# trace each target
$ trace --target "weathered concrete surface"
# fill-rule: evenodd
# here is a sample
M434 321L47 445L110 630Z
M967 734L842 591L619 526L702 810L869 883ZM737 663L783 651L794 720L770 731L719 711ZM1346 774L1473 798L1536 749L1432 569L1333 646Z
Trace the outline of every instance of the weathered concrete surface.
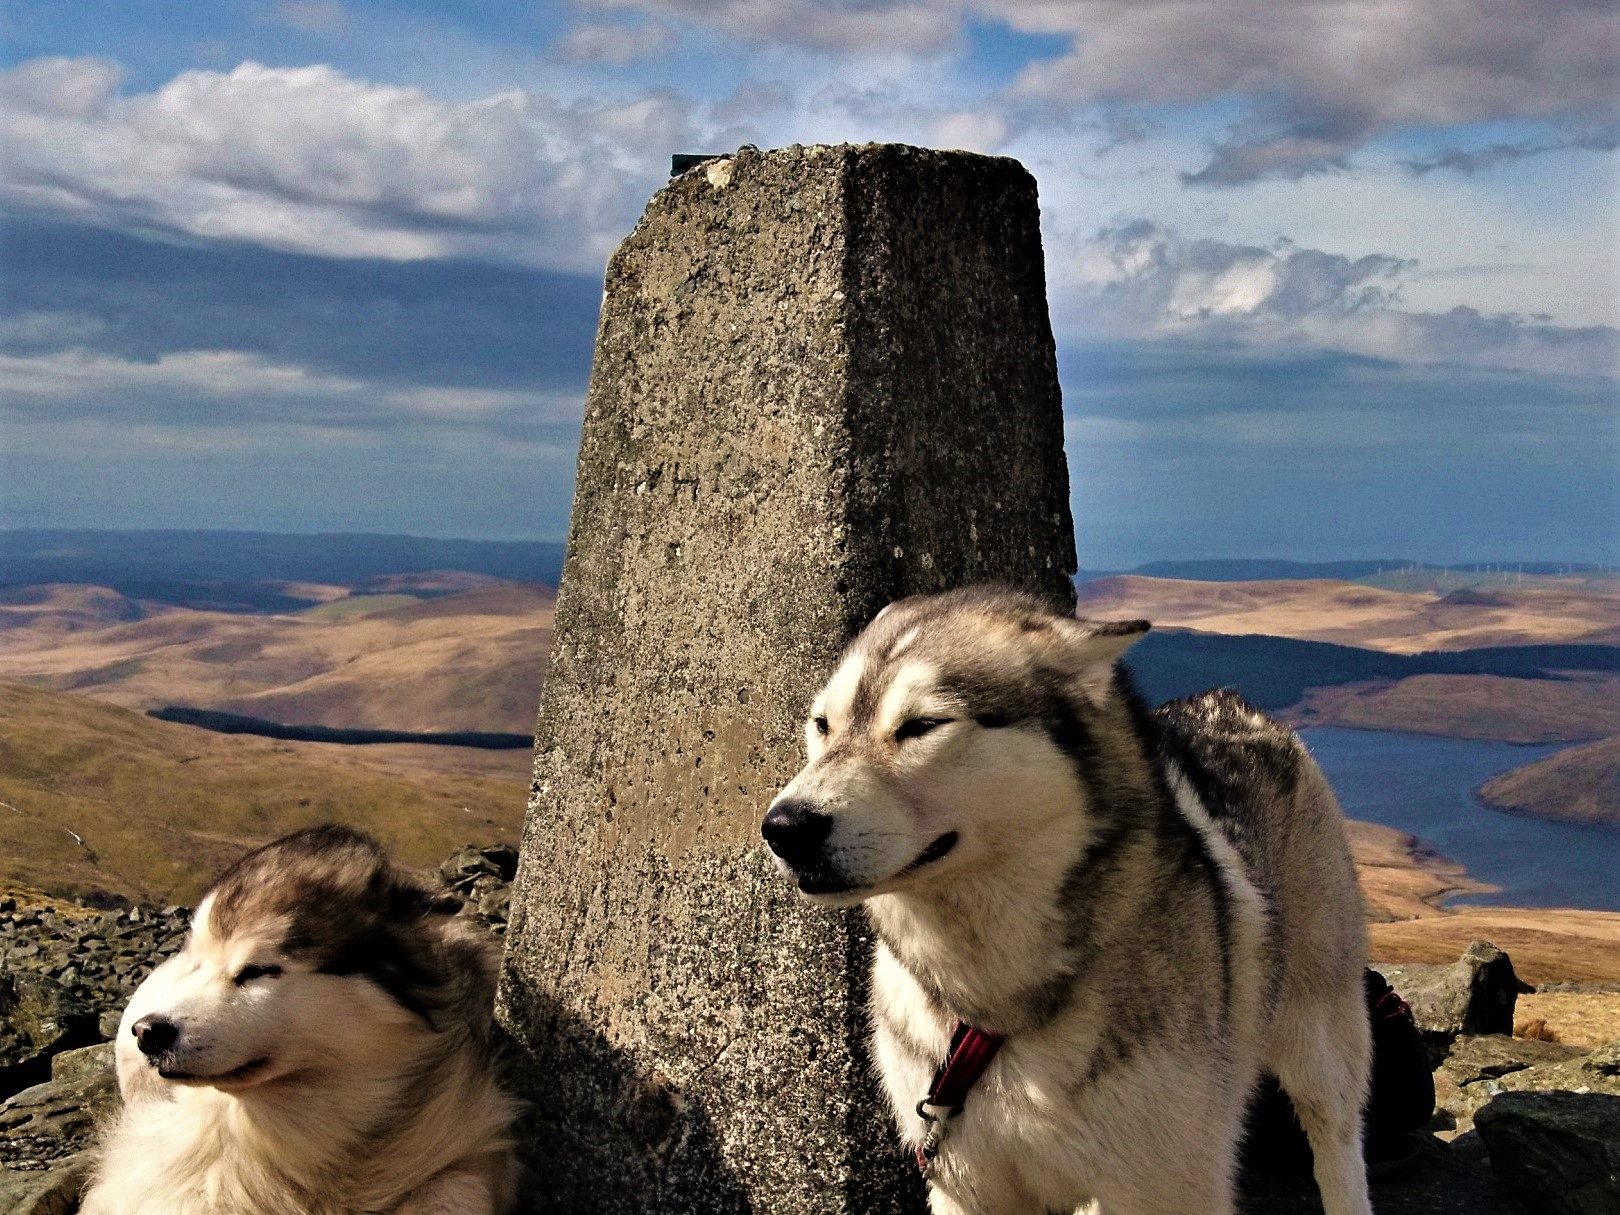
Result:
M538 725L536 770L498 1009L533 1111L523 1136L536 1165L529 1187L533 1207L558 1212L861 1213L921 1210L921 1186L897 1147L865 1053L864 987L870 942L860 915L802 908L767 863L756 832L769 797L801 765L801 714L845 641L891 598L998 579L1072 600L1073 535L1033 180L1015 161L887 146L747 151L682 175L657 196L608 267L554 647Z

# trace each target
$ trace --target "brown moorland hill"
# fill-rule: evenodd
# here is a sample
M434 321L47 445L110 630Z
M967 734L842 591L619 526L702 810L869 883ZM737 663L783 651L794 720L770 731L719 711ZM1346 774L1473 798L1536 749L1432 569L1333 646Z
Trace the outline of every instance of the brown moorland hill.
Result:
M1483 675L1418 675L1394 682L1369 682L1310 689L1301 704L1282 715L1294 725L1332 725L1433 734L1458 738L1493 739L1517 743L1582 742L1620 733L1620 677L1581 674L1564 680L1532 680Z
M1509 587L1477 591L1465 588L1444 596L1386 590L1358 583L1330 580L1287 580L1220 583L1123 575L1087 582L1078 587L1081 614L1106 618L1147 618L1157 624L1230 634L1262 634L1366 647L1399 653L1505 645L1569 642L1613 644L1620 639L1620 595L1573 591L1565 588Z
M27 586L0 588L0 648L46 637L56 637L137 621L176 610L165 605L132 599L108 587L78 584L40 584Z
M1620 913L1576 909L1530 909L1501 906L1443 906L1449 896L1493 889L1470 878L1458 864L1433 852L1411 835L1380 825L1351 821L1346 826L1368 914L1373 962L1454 962L1472 940L1485 939L1510 952L1519 975L1534 985L1553 982L1620 983ZM1586 1015L1579 1009L1560 1009L1560 1025L1572 1015Z
M402 574L380 575L367 580L360 588L367 594L390 594L441 595L486 587L514 585L509 581L492 575L460 570L430 570Z
M1620 828L1620 735L1562 751L1492 778L1479 788L1480 798L1500 810L1573 823ZM1616 867L1620 871L1620 840L1613 845Z
M193 902L212 874L248 846L303 826L335 820L373 831L408 865L434 865L462 843L510 841L519 837L527 793L526 754L484 753L459 768L443 747L384 747L368 760L367 749L222 735L157 720L91 699L0 682L0 890L28 886L63 898L102 892L153 902Z
M129 708L145 709L178 704L269 718L287 723L423 731L468 730L530 732L550 642L554 599L544 588L507 583L363 613L334 612L344 600L298 615L248 615L186 610L64 635L50 628L14 630L0 649L0 677L60 691L74 691Z

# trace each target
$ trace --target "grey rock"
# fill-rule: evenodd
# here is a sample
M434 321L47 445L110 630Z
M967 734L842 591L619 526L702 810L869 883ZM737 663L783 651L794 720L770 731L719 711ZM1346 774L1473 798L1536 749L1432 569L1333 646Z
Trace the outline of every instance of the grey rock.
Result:
M1511 1035L1517 997L1521 986L1507 954L1485 940L1472 942L1457 963L1446 965L1401 964L1382 968L1388 980L1408 1003L1431 1048L1443 1055L1458 1035Z
M1537 1215L1613 1215L1620 1210L1620 1096L1593 1092L1505 1092L1476 1113L1476 1126L1490 1153L1492 1166L1499 1178Z
M1567 1044L1493 1034L1459 1038L1441 1068L1459 1085L1466 1085L1482 1079L1498 1078L1540 1064L1560 1062L1585 1056L1589 1052Z
M1528 1215L1526 1208L1501 1185L1481 1158L1484 1150L1462 1141L1450 1145L1426 1136L1415 1164L1393 1175L1370 1180L1372 1206L1377 1215ZM1243 1215L1322 1215L1323 1210L1315 1183L1307 1177L1246 1177L1240 1189L1238 1209Z
M37 1170L52 1167L87 1148L99 1123L119 1107L111 1044L104 1044L58 1056L52 1080L17 1093L0 1105L0 1165L14 1170Z
M1588 1054L1567 1060L1545 1063L1504 1075L1498 1082L1504 1091L1547 1091L1560 1089L1620 1096L1620 1040L1608 1044Z
M121 906L105 910L19 907L16 897L11 897L12 912L0 912L0 971L14 976L42 976L57 983L73 1000L97 1013L101 1022L94 1036L108 1036L116 1027L117 1015L132 992L158 962L181 947L188 918L181 908L157 909ZM43 1068L23 1080L28 1084L44 1077ZM0 1064L4 1063L5 1047L0 1044ZM0 1093L18 1088L16 1081ZM0 1010L0 1025L7 1015Z
M1500 1035L1482 1035L1458 1039L1435 1075L1437 1101L1436 1120L1431 1128L1442 1134L1461 1133L1470 1129L1475 1112L1503 1089L1499 1081L1506 1076L1548 1064L1583 1058L1582 1049L1564 1044Z
M52 1054L96 1042L99 1033L94 1012L59 982L40 974L0 972L0 1098L48 1078Z
M76 1211L88 1170L88 1163L81 1158L72 1158L40 1171L20 1171L0 1166L0 1211L8 1215L70 1215Z
M559 1215L768 1211L775 1215L920 1211L923 1192L872 1078L863 1007L871 936L860 914L802 907L762 853L757 826L769 799L801 763L800 720L844 643L890 599L980 581L1010 582L1072 605L1073 535L1034 180L1013 160L887 146L747 150L686 172L660 193L610 262L585 419L569 546L538 730L536 774L497 1009L532 1116L522 1141L546 1145L534 1200Z
M116 1084L114 1053L114 1044L107 1042L58 1054L51 1061L51 1082L59 1084L76 1084L83 1081L99 1084Z
M1586 1054L1577 1053L1561 1058L1548 1058L1528 1066L1499 1071L1494 1075L1483 1075L1457 1087L1443 1082L1451 1076L1466 1073L1466 1064L1451 1072L1449 1058L1436 1077L1440 1108L1452 1117L1455 1130L1465 1130L1472 1126L1479 1110L1505 1092L1539 1092L1568 1091L1620 1096L1620 1041ZM1556 1044L1536 1044L1543 1047Z

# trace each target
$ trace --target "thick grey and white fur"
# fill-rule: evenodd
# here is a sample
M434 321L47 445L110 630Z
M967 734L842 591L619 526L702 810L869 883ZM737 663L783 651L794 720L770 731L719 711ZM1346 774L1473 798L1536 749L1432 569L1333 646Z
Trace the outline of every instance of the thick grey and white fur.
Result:
M1149 711L1116 661L1149 626L1078 621L1022 594L976 589L893 603L853 642L809 713L806 766L775 799L763 829L780 867L812 902L864 905L878 934L870 1008L875 1054L904 1142L916 1146L928 1129L916 1112L958 1019L1007 1039L946 1135L928 1176L935 1215L1001 1215L1087 1211L1108 1215L1230 1215L1245 1105L1263 1068L1279 1077L1309 1137L1326 1215L1370 1215L1360 1137L1371 1045L1361 986L1366 947L1360 899L1335 797L1299 739L1231 692L1214 691Z
M185 947L140 985L122 1019L115 1051L123 1108L98 1148L82 1215L501 1215L510 1205L514 1174L506 1136L513 1109L497 1085L492 1058L493 949L476 927L454 916L455 902L394 865L371 838L337 826L295 833L247 855L218 880L198 906Z

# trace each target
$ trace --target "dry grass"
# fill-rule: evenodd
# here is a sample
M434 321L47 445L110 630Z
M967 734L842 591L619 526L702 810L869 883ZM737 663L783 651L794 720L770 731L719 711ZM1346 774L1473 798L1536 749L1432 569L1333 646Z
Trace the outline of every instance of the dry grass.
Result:
M1351 821L1348 833L1370 919L1371 955L1375 962L1454 962L1473 939L1488 939L1510 954L1521 977L1534 984L1557 982L1620 982L1620 914L1570 909L1527 909L1504 907L1466 907L1450 912L1439 905L1443 897L1461 891L1485 891L1491 888L1471 880L1457 863L1422 848L1413 836L1379 825Z
M1336 725L1528 743L1588 741L1620 733L1620 677L1586 676L1557 681L1517 679L1485 675L1420 675L1394 682L1370 682L1311 689L1299 706L1285 715L1295 724Z
M531 729L550 643L554 599L540 588L502 583L428 601L406 600L389 609L356 615L339 607L343 600L301 615L261 616L178 610L135 622L88 625L66 634L46 616L0 633L0 677L143 709L179 703L295 723L421 731L472 730L526 733Z
M1394 922L1438 914L1439 901L1449 894L1468 891L1483 892L1494 889L1469 878L1461 865L1424 847L1416 837L1391 827L1351 820L1346 827L1369 917L1371 922Z
M212 873L248 846L302 826L337 820L373 831L408 865L435 864L461 843L517 839L528 794L525 751L468 759L461 771L444 771L444 756L406 757L412 747L391 747L368 763L364 749L221 735L160 721L91 700L14 684L0 686L0 888L31 886L61 897L102 891L158 902L194 900Z
M1527 1026L1538 1025L1555 1037L1548 1039L1591 1050L1620 1039L1620 993L1576 992L1552 992L1520 995L1515 1016ZM1517 1032L1518 1036L1530 1036Z
M1501 809L1574 823L1620 826L1620 737L1612 737L1585 746L1568 749L1488 780L1480 789L1481 799ZM1620 862L1620 838L1614 844L1615 855Z
M1620 914L1568 909L1526 909L1502 907L1471 907L1452 912L1431 911L1430 915L1403 921L1371 923L1371 955L1375 961L1454 962L1472 940L1487 939L1510 954L1519 975L1534 985L1555 982L1620 982Z
M1328 580L1290 580L1217 583L1126 575L1088 582L1080 587L1081 613L1106 618L1145 617L1162 626L1192 627L1206 632L1269 635L1339 643L1402 653L1499 645L1584 641L1614 643L1620 636L1620 597L1554 588L1492 588L1488 594L1460 593L1453 597L1385 590L1357 583Z

